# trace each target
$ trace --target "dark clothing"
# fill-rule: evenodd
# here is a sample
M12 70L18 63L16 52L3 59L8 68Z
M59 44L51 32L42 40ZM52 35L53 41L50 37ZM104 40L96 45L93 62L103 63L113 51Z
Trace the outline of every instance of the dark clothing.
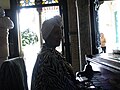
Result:
M75 84L76 82L75 77L72 70L71 65L65 61L65 59L59 52L54 49L49 48L45 45L43 45L43 47L37 58L37 60L34 67L32 77L31 90L75 90L77 89Z
M28 90L27 81L27 76L26 69L24 61L22 57L17 57L19 58L13 58L15 59L8 60L4 62L3 63L0 69L0 90Z
M106 45L105 47L101 47L102 49L102 53L106 53Z

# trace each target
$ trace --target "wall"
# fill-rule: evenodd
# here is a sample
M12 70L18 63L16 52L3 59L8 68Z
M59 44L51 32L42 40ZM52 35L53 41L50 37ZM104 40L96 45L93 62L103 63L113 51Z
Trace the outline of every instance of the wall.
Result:
M0 0L0 6L5 9L10 9L10 0Z
M81 70L83 69L85 64L86 64L85 55L89 55L92 54L91 45L92 45L91 42L91 37L90 22L90 18L89 14L90 16L89 4L88 0L76 0L77 2L77 9L76 6L75 0L70 1L68 0L68 13L69 11L68 15L69 21L68 25L69 23L70 37L71 44L72 60L72 64L74 68L75 71Z
M79 25L78 29L79 33L78 33L80 38L79 39L80 44L79 45L81 57L80 60L81 58L82 68L81 66L82 70L85 64L86 64L85 55L91 55L92 53L91 46L92 48L91 44L92 46L91 39L91 29L90 25L91 27L90 15L89 17L90 13L90 7L89 9L90 5L90 4L89 0L77 0L78 12L78 25Z
M68 20L69 24L68 22L69 27L69 31L70 35L69 33L70 41L70 45L71 49L70 47L71 51L72 65L75 72L80 70L80 66L79 55L78 51L79 49L78 40L78 36L77 21L77 16L75 4L75 0L67 0L68 6Z
M16 0L10 0L10 9L6 9L5 12L6 10L6 16L8 16L13 20L14 24L14 28L13 29L9 31L9 39L8 37L9 41L9 45L10 57L8 58L12 58L20 56L19 55L19 51L18 38L18 32L17 19L17 4Z

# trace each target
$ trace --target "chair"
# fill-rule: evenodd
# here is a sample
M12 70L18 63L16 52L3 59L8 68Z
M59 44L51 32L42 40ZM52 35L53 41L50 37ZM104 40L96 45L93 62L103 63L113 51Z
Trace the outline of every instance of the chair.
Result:
M26 67L25 66L24 59L22 57L18 57L16 58L15 58L4 61L2 65L1 64L0 73L0 90L28 90L27 79Z

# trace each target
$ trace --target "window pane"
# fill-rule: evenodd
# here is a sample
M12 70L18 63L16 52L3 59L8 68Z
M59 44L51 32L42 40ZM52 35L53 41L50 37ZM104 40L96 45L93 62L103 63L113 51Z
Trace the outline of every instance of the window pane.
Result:
M45 20L50 18L56 15L60 15L60 13L59 6L50 6L48 7L43 7L42 10L41 14L42 20L43 23Z
M19 7L20 5L20 7L25 6L30 6L35 5L35 2L36 1L36 3L41 4L41 1L42 1L43 6L45 4L49 4L58 3L58 0L24 0L20 0L19 4L20 3Z
M30 6L35 5L35 0L20 0L20 6Z
M58 3L58 0L42 0L42 4L47 4Z

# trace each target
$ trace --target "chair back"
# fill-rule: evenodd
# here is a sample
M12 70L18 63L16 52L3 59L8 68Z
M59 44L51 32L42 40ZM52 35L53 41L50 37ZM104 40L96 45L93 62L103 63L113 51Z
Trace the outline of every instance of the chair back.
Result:
M27 79L26 67L25 66L24 59L22 57L18 57L16 58L15 58L4 61L0 68L0 90L28 90Z

